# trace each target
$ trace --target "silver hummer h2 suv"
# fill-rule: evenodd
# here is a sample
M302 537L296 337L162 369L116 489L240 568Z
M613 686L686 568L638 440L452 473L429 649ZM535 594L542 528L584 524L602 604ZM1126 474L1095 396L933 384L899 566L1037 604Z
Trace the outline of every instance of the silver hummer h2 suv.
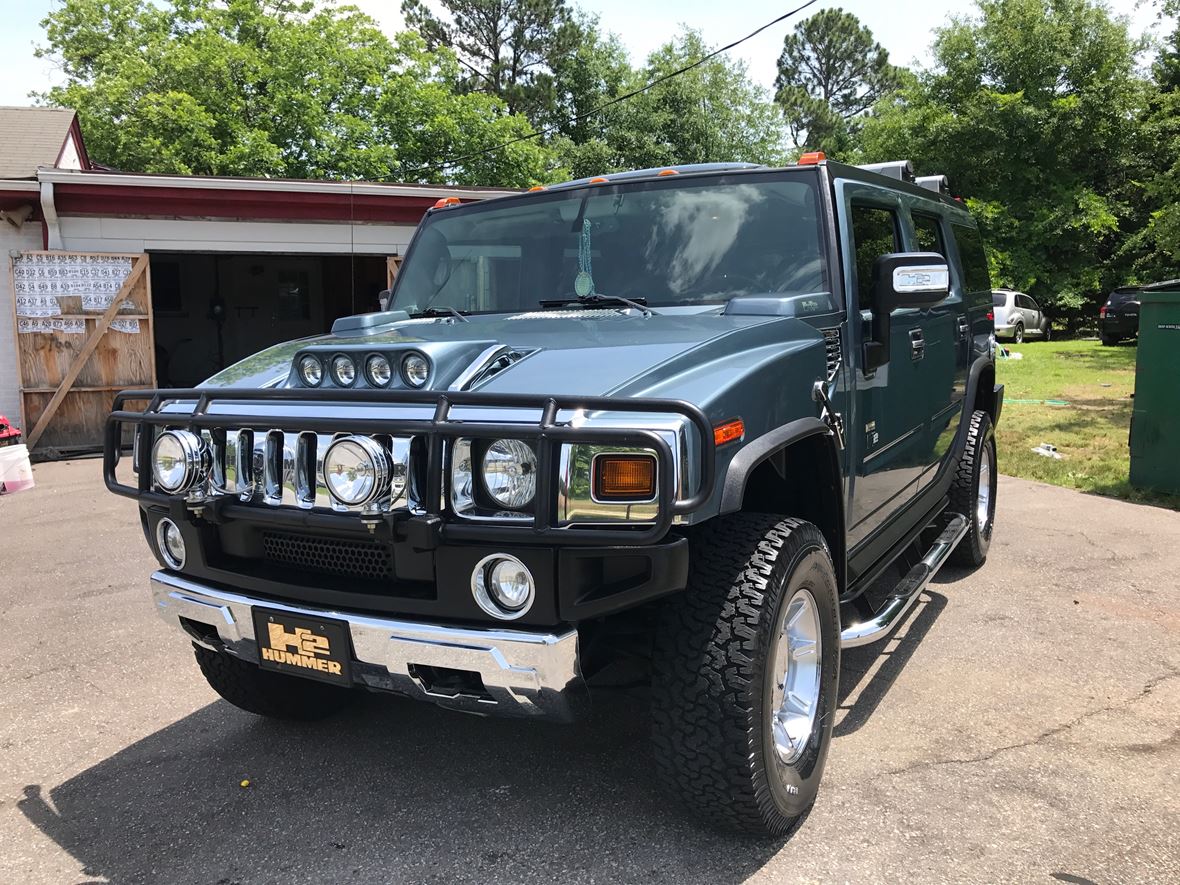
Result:
M389 691L476 714L573 720L620 667L641 667L650 691L654 757L667 787L716 823L763 834L785 834L815 800L836 713L841 649L885 638L945 560L977 567L988 553L996 501L995 427L1004 394L995 381L991 288L979 232L964 206L895 163L872 171L807 156L792 168L708 165L610 175L470 204L444 200L425 216L408 250L386 311L339 319L330 334L274 346L222 371L198 388L123 392L108 422L104 468L110 490L137 500L145 536L161 564L150 586L157 612L188 635L205 678L225 700L263 717L316 718L334 712L362 689Z

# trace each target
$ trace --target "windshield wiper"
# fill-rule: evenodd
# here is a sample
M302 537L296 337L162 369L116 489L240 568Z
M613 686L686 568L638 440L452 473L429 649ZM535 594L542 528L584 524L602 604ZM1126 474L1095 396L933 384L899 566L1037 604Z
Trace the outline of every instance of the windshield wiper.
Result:
M410 312L409 316L412 318L435 317L446 317L451 316L463 322L469 322L466 312L447 306L449 307L427 307L418 311Z
M558 299L544 300L539 303L543 309L552 309L573 306L600 307L606 305L623 305L640 311L646 316L656 315L656 311L648 307L644 298L633 300L619 296L594 293L587 296Z

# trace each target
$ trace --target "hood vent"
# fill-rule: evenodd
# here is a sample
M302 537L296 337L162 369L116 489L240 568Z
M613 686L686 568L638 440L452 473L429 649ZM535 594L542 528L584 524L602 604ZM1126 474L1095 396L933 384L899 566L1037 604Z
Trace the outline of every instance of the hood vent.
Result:
M842 352L841 331L839 327L834 327L821 330L825 340L827 368L828 377L832 378L841 367L842 363Z
M471 390L486 383L524 358L536 352L536 349L520 350L504 346L499 346L488 350L474 361L470 367L458 377L450 387L451 390Z
M515 315L508 318L510 320L558 319L588 319L619 316L623 314L623 310L614 308L606 309L549 310L529 312Z

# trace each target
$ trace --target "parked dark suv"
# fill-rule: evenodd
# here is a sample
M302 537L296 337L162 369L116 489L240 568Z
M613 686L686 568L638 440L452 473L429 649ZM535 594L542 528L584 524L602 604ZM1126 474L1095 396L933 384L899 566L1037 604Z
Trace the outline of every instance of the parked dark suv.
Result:
M331 714L362 689L393 692L480 715L569 720L583 712L594 689L623 666L651 687L653 761L669 789L713 822L760 834L787 834L815 800L837 714L841 650L887 637L945 561L976 568L989 552L997 495L996 424L1004 395L996 380L991 284L978 226L962 204L914 182L900 163L889 176L812 156L787 169L731 165L648 170L588 179L472 204L445 199L420 223L385 311L337 321L330 334L274 346L223 371L198 389L121 392L108 423L104 470L110 490L136 499L146 539L161 564L150 581L156 612L182 631L211 687L236 706L272 718L313 718ZM119 462L123 428L135 436L137 477Z
M1099 313L1099 334L1103 345L1112 346L1125 339L1138 337L1140 304L1139 297L1141 289L1137 287L1121 287L1111 293Z

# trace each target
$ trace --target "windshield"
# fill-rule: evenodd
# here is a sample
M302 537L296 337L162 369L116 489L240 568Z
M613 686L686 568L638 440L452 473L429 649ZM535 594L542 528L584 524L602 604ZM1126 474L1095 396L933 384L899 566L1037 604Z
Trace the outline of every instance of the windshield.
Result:
M508 203L478 204L469 209L439 211L425 219L398 277L391 308L415 312L431 307L476 312L512 312L537 309L540 302L595 294L645 300L651 306L720 304L737 294L802 294L828 290L815 177L780 173L776 175L748 175L625 183L542 193Z

